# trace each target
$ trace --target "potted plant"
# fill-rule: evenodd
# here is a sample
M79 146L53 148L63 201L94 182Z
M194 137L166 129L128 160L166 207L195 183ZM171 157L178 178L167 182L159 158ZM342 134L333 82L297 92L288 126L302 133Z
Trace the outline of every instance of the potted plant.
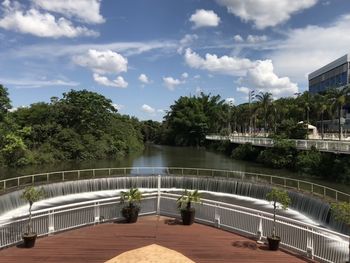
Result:
M138 188L132 188L125 192L123 190L121 193L121 203L124 203L125 205L122 209L122 214L124 218L125 218L127 223L134 223L137 221L139 212L140 210L140 202L142 198L142 195Z
M339 221L345 223L350 229L350 203L344 202L339 202L337 203L333 203L331 206L331 211L333 214L335 219ZM347 263L350 263L350 234L349 237L349 257Z
M178 198L177 203L181 213L182 221L184 225L189 225L193 224L195 216L195 208L191 206L193 202L194 203L198 203L201 201L201 197L197 190L192 191L187 191L187 189L186 189L183 195Z
M43 189L36 189L35 187L31 186L26 188L23 192L21 196L22 199L26 200L29 204L29 218L27 226L26 232L24 232L22 236L24 243L24 247L29 248L34 247L37 236L37 233L33 231L32 226L32 208L33 204L43 198L45 194Z
M275 188L274 188L266 195L266 199L271 202L272 202L273 208L273 228L272 235L267 237L268 242L270 251L271 250L278 250L280 241L280 237L276 235L276 212L278 208L287 209L291 201L286 191Z

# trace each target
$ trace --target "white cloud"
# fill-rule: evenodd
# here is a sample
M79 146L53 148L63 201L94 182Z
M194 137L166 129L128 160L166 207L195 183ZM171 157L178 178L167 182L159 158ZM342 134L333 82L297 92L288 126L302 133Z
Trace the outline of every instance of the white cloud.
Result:
M180 55L183 52L184 48L189 47L194 41L198 39L198 36L195 34L187 34L180 40L179 45L179 47L177 51Z
M248 95L250 90L248 89L250 88L244 87L239 87L235 89L238 90L236 91L243 93L243 94L247 94Z
M241 35L238 35L238 34L233 37L233 38L235 42L240 42L238 43L244 42L244 40Z
M247 83L249 87L253 87L259 90L271 92L275 96L288 96L293 94L298 91L298 86L287 77L280 78L274 71L272 60L260 60L252 61L246 58L242 58L225 56L219 57L214 54L206 54L204 59L191 50L187 48L185 55L186 64L194 68L203 69L212 72L235 76L243 76L240 82ZM245 87L237 91L246 92Z
M181 85L183 82L182 81L178 79L174 79L173 77L163 77L163 82L166 87L170 90L174 90L176 86Z
M149 114L155 114L156 111L157 110L152 107L146 104L143 104L141 108L142 111Z
M80 36L96 36L99 34L97 32L90 30L85 27L78 26L76 27L68 20L62 17L56 20L56 19L52 14L48 13L42 13L37 10L32 8L26 11L22 10L20 5L16 2L13 2L13 5L7 4L3 5L5 8L4 12L4 16L0 20L0 27L7 30L12 30L23 33L30 34L40 37L57 38L63 37L67 37L72 38Z
M39 7L48 11L59 13L65 16L76 18L81 21L87 23L96 24L106 22L100 13L100 8L101 0L61 0L57 1L47 0L33 0L34 4Z
M185 79L189 77L189 74L186 72L185 72L180 76L184 79Z
M258 29L263 29L271 26L275 26L284 22L290 19L291 15L300 12L305 9L309 8L315 5L318 0L251 0L215 0L220 4L227 7L228 12L233 14L241 18L244 22L252 21Z
M169 52L169 50L176 50L178 47L178 43L175 41L150 41L148 42L115 42L99 44L94 43L78 44L57 44L57 43L29 45L11 50L6 50L6 54L17 57L22 58L32 57L39 58L37 57L45 58L49 56L54 57L73 56L79 54L87 53L90 49L99 50L111 50L122 53L126 56L130 56L137 55L152 51L157 50L158 53L165 52ZM56 52L52 52L53 49Z
M185 53L185 60L188 65L193 68L200 69L209 70L207 71L218 73L231 75L236 76L240 76L245 75L246 70L250 68L254 67L255 63L246 58L242 58L226 56L219 57L214 54L206 54L204 58L200 57L199 55L188 48Z
M100 85L111 87L124 88L125 88L129 85L128 84L124 79L123 77L119 76L114 80L112 80L108 79L108 77L100 75L96 73L93 74L94 81Z
M199 9L201 10L196 10L196 12L190 16L190 21L194 23L194 28L207 27L214 27L218 26L220 22L220 18L214 11L210 10L209 10Z
M231 97L232 98L227 98L225 99L225 103L231 106L235 104L235 98Z
M197 74L197 75L194 76L193 79L200 79L201 77L201 76Z
M197 86L195 92L197 96L201 94L203 91L203 89L202 88L198 86L198 88Z
M90 49L87 54L77 56L73 57L73 61L77 64L81 66L86 67L92 70L93 72L101 74L126 72L128 63L127 59L118 53L111 51L112 50L99 51L92 49Z
M248 35L247 38L247 42L253 44L254 44L267 41L268 37L267 39L267 36L263 35Z
M247 81L250 85L250 86L259 91L268 92L272 93L274 97L288 96L292 96L293 94L298 92L298 87L296 83L291 82L288 77L279 77L275 74L273 65L271 60L267 60L261 61L257 61L257 66L249 70L247 76Z
M331 24L323 26L308 26L304 28L290 30L286 32L286 39L281 41L278 46L279 48L273 51L269 54L276 68L277 73L289 76L294 80L306 84L307 74L315 70L348 53L349 52L350 34L350 14L348 14L339 18Z
M149 84L150 82L150 81L147 75L143 74L140 74L139 78L138 78L140 82L142 82L144 84Z
M16 86L18 88L38 88L54 86L60 86L75 87L80 85L80 83L73 81L56 79L50 80L44 79L40 80L28 79L12 79L0 77L1 80L3 84Z

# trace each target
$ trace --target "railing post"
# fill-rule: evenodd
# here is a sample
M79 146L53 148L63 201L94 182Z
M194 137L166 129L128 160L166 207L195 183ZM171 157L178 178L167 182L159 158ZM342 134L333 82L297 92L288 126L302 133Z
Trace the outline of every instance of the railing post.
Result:
M18 177L17 180L17 188L19 188L20 184L20 177Z
M338 191L335 191L335 198L337 202L338 200Z
M160 206L161 190L161 175L158 175L158 184L157 189L158 187L157 200L157 215L160 215Z
M93 178L95 178L95 169L93 169Z
M78 180L80 180L80 170L78 170Z
M219 208L219 204L216 203L215 206L214 222L214 223L217 228L220 228L221 226L220 219Z
M49 173L46 174L47 180L48 183L50 179L49 177Z
M109 168L108 171L108 175L110 178L111 174L111 168Z
M307 236L307 244L306 253L308 258L313 259L314 259L314 250L313 233L313 229L309 227L306 229L308 229Z
M300 181L298 179L297 184L297 188L299 192L300 190Z
M66 180L65 179L65 172L62 172L62 181Z
M6 190L6 180L4 180L3 183L3 189Z
M264 243L262 239L263 235L263 229L262 218L261 214L258 214L259 220L257 232L257 242L258 244L262 244Z
M96 202L94 206L94 224L96 224L100 222L100 207L99 202Z
M54 221L54 213L52 210L48 212L48 234L50 235L54 233L55 232Z
M286 178L284 178L284 188L286 188Z

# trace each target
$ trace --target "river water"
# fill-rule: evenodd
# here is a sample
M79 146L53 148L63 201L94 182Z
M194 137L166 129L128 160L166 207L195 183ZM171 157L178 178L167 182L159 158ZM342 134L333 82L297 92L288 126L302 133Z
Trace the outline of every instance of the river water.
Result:
M287 170L279 169L270 169L256 163L235 160L223 154L201 148L163 146L150 144L145 147L143 152L136 154L126 156L118 159L108 160L99 160L76 162L62 162L48 165L34 166L29 166L21 169L5 168L0 168L0 179L2 179L24 175L57 171L96 168L119 167L180 167L201 168L222 169L261 173L300 179L306 179L298 174ZM350 192L349 186L316 180L312 178L305 178L308 180L333 187L345 192Z

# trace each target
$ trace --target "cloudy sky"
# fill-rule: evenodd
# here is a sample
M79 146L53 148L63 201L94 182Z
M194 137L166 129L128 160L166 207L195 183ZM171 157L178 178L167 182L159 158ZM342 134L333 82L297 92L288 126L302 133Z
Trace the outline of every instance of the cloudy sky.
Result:
M49 102L52 96L62 97L62 93L75 89L86 89L100 93L112 100L120 113L132 115L142 119L162 120L164 113L174 101L183 95L195 95L201 92L221 95L221 97L237 104L246 102L249 89L271 92L275 98L292 95L307 90L307 74L350 51L350 0L344 0L129 0L125 1L103 0L0 0L0 83L7 87L14 107L26 106L39 101Z

